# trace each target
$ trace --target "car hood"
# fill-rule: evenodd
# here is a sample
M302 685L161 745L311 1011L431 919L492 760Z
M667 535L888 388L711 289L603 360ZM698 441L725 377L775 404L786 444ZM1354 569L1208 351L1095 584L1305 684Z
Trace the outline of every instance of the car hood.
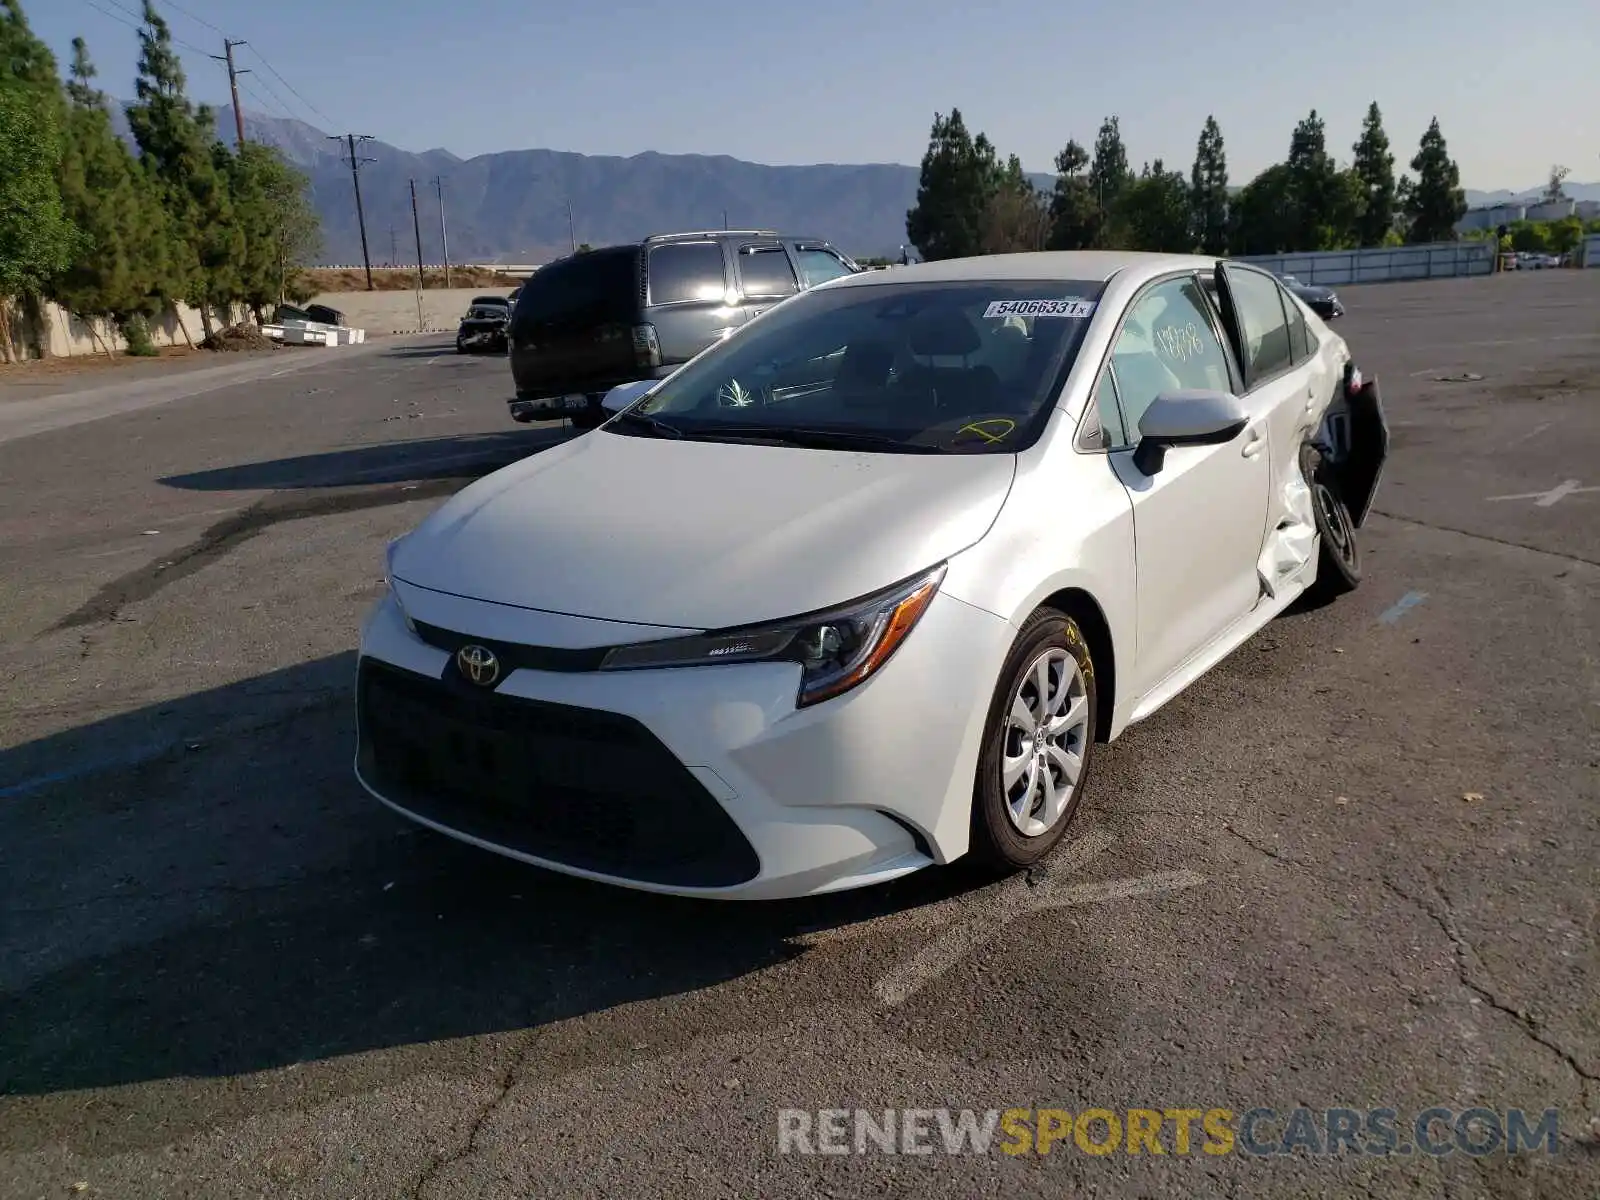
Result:
M389 564L394 577L413 586L501 604L629 623L707 629L776 619L842 604L914 574L976 543L990 528L1011 486L1017 460L1010 454L930 455L858 452L634 437L600 429L487 476L462 490L395 545Z
M1290 289L1302 298L1307 300L1328 299L1334 296L1333 288L1307 285L1292 285Z

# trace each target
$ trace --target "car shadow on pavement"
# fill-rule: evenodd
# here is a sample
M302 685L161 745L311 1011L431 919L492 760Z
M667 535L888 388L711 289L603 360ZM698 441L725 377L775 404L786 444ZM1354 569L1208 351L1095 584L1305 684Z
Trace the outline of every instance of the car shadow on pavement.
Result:
M177 489L197 491L237 491L324 488L467 477L489 473L574 437L575 432L558 424L484 434L474 434L370 444L350 449L244 464L160 478L161 483Z
M411 825L367 795L352 776L354 654L324 658L40 738L0 755L0 760L0 1073L0 1095L31 1095L184 1077L223 1077L367 1051L530 1028L632 1002L704 989L801 955L794 936L946 898L984 881L969 869L923 872L880 888L800 901L737 903L669 898L572 879L489 854Z

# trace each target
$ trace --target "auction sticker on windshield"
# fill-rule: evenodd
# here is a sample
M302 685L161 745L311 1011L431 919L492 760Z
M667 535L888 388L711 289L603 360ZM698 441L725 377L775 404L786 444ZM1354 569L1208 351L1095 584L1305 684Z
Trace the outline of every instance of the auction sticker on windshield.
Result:
M1016 300L1000 300L991 302L984 313L985 319L1011 315L1088 320L1095 308L1095 302L1079 298Z

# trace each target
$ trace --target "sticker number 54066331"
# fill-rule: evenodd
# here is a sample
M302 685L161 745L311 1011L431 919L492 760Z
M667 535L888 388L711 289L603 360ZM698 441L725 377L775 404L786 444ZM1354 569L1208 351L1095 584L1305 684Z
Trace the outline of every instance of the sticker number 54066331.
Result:
M991 302L984 313L986 319L1011 315L1073 319L1087 319L1094 313L1095 301L1076 298L1063 299L1003 300Z

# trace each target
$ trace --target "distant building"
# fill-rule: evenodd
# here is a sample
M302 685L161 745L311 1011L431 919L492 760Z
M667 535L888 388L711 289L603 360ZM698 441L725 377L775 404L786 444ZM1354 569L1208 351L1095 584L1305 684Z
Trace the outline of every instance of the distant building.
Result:
M1574 215L1585 221L1600 219L1600 201L1594 200L1577 201L1574 210Z
M1573 215L1576 205L1570 198L1552 202L1543 202L1528 206L1525 219L1532 221L1545 221L1560 220Z
M1527 218L1528 206L1520 203L1512 203L1470 209L1453 228L1459 233L1477 230L1495 229L1502 224L1511 224Z

